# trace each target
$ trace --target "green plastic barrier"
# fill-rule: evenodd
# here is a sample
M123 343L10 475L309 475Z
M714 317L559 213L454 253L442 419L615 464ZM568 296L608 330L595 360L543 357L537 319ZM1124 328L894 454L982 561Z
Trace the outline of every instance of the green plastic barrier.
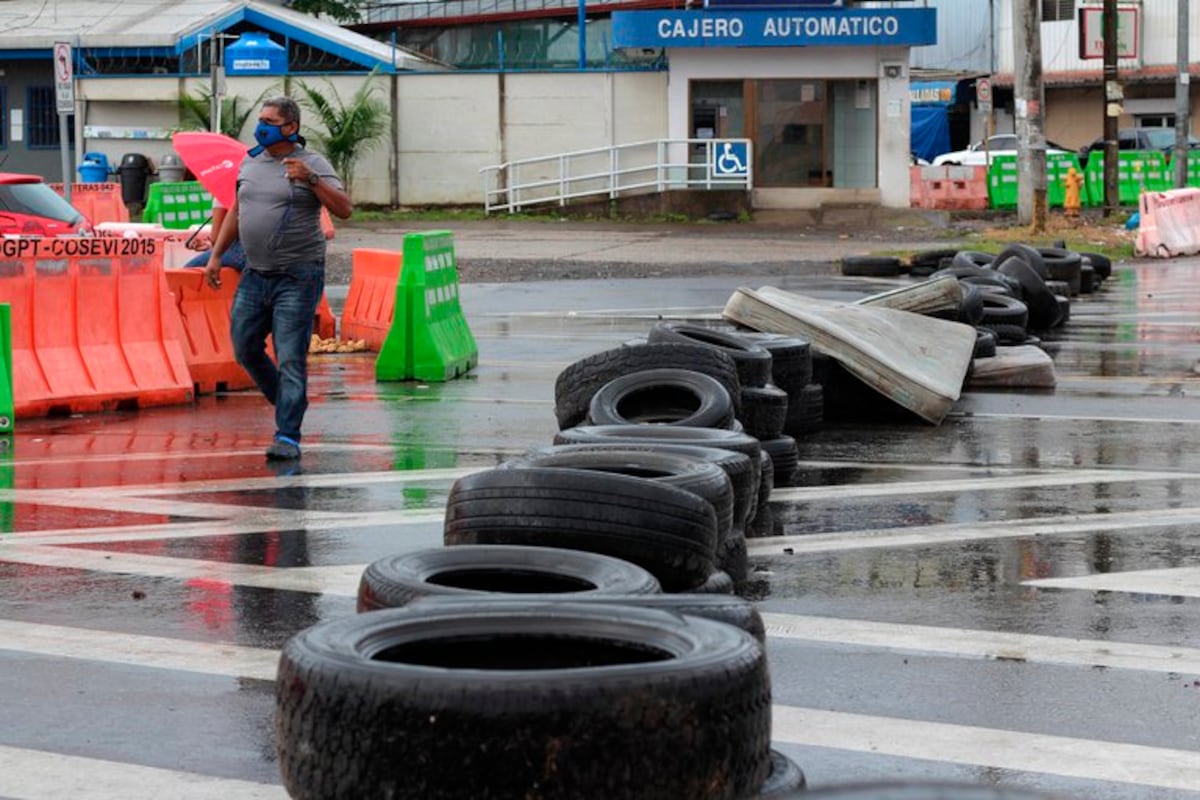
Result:
M198 181L187 182L157 182L149 185L147 202L143 214L143 222L156 223L170 229L186 229L193 225L200 225L205 223L211 215L212 199L210 194Z
M1190 151L1187 157L1187 186L1195 188L1200 188L1200 152Z
M1122 205L1137 205L1142 189L1157 192L1171 189L1173 184L1164 155L1156 151L1123 151L1119 153L1118 170L1118 202ZM1096 205L1102 205L1104 196L1104 156L1098 152L1090 155L1085 173L1087 192Z
M0 434L7 434L13 431L15 414L12 380L11 305L3 302L0 306L0 356L3 360L0 371Z
M478 363L478 347L464 317L459 300L457 268L452 234L448 230L406 234L404 239L401 275L398 283L392 323L376 361L376 379L380 381L415 380L442 382L464 375Z
M1079 162L1077 155L1071 153L1047 154L1047 202L1050 207L1063 207L1065 203L1066 189L1068 172L1072 167L1082 177L1084 172ZM1089 205L1087 193L1086 181L1080 188L1080 199L1083 206Z
M1017 160L1015 156L998 156L992 156L992 162L988 172L988 192L990 207L999 209L1016 208L1018 201L1018 183Z

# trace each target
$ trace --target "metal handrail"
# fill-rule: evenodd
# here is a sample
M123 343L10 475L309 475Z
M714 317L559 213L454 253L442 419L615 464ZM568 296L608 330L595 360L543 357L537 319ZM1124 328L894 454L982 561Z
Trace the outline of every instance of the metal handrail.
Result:
M516 160L482 168L485 210L514 213L527 206L554 203L564 207L568 201L586 197L607 196L610 200L623 195L679 189L753 189L753 169L752 145L748 139L655 139ZM731 151L739 146L745 148L741 157Z

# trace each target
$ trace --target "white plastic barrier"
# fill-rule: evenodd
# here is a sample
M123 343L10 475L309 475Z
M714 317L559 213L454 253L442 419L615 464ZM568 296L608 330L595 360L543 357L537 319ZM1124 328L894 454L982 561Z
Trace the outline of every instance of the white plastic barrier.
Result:
M108 222L95 225L95 232L100 236L131 238L152 238L160 241L160 249L163 254L164 268L183 267L198 251L187 247L186 242L199 227L207 234L211 226L195 226L188 229L171 229L152 223Z
M1139 199L1140 224L1134 247L1137 255L1160 258L1167 258L1200 253L1200 188L1185 188L1161 192L1143 192Z

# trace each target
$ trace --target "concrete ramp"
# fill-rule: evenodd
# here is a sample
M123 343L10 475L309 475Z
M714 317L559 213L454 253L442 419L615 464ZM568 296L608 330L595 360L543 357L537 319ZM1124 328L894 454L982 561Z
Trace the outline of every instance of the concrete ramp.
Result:
M794 294L770 286L755 290L739 288L724 307L723 317L757 330L800 335L809 340L816 349L836 359L851 373L896 403L932 423L939 424L957 400L974 351L976 332L969 326L889 308L833 303Z

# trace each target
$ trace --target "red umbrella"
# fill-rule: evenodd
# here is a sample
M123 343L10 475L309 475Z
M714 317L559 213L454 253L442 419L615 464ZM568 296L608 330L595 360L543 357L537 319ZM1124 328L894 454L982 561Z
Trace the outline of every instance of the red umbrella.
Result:
M173 146L185 165L220 204L227 208L232 207L236 194L236 180L240 165L247 153L247 146L233 138L223 134L208 132L179 132L172 135Z

